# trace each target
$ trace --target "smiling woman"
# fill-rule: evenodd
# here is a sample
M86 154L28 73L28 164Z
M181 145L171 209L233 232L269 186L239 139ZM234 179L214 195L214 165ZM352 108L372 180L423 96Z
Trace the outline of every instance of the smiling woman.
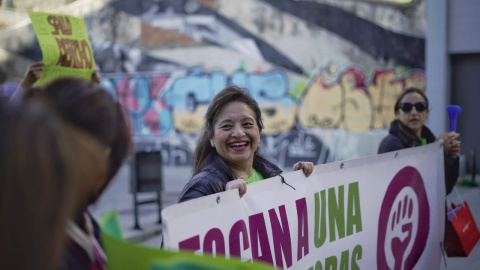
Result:
M235 174L246 179L252 174L252 170L254 153L258 148L260 141L260 132L255 120L255 115L252 109L248 107L245 103L239 102L231 102L224 107L220 112L217 118L217 122L214 126L214 135L210 139L211 145L224 160Z
M279 175L283 171L272 163L262 157L258 152L263 125L260 108L247 89L243 89L230 84L214 97L205 115L205 126L194 153L193 160L192 178L185 186L179 198L179 203L207 195L238 188L240 197L244 195L247 189L247 184ZM313 170L314 164L310 162L299 162L294 165L293 170L303 170L306 176L310 175Z

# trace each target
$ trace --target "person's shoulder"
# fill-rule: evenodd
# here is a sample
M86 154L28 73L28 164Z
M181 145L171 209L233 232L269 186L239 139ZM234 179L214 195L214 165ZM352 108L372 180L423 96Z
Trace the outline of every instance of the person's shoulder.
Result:
M203 184L210 182L216 182L220 177L219 172L214 168L210 167L206 167L201 171L193 176L189 182L189 183L194 184L204 183Z
M379 146L378 153L378 154L404 149L405 147L402 143L401 139L397 136L393 134L389 134L382 140Z
M179 197L178 202L182 202L212 194L224 191L223 183L221 177L213 170L206 168L205 167L202 171L193 176L190 180L185 186Z
M198 173L193 176L187 185L191 187L196 186L209 186L213 189L217 191L223 187L226 182L228 182L227 175L220 170L217 166L211 164L206 166Z
M212 178L225 178L225 173L223 169L222 171L221 165L218 164L214 162L211 162L202 167L200 171L192 177L192 181L195 178L205 178L203 177Z

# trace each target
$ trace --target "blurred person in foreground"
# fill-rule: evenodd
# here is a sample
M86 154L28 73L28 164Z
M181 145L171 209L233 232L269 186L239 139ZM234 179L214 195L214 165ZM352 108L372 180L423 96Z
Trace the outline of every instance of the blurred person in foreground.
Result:
M77 127L96 139L103 147L103 157L107 163L107 172L105 176L94 179L83 179L92 183L87 193L82 197L82 202L76 210L74 219L67 224L68 239L62 260L60 269L106 269L106 259L102 247L98 224L87 211L88 206L95 202L116 174L130 153L132 146L130 133L120 104L104 89L98 85L100 78L95 71L92 75L92 82L71 78L63 78L57 79L39 88L32 88L33 84L41 77L41 72L34 63L29 68L18 92L12 98L14 103L26 99L37 99L47 104L67 122Z
M205 124L203 133L199 140L193 156L192 178L185 186L177 202L182 202L207 195L238 188L240 197L247 192L247 184L280 175L283 171L278 167L261 156L258 152L263 124L261 116L261 111L257 103L251 96L248 90L231 85L220 91L212 100L205 115ZM293 170L302 170L307 177L313 172L314 166L313 162L299 162L293 165Z
M105 176L94 179L88 193L84 195L82 203L76 210L75 219L70 222L67 227L67 232L69 239L62 263L61 269L106 269L106 264L100 238L98 225L91 215L87 211L88 206L96 201L116 174L129 154L131 147L131 137L120 104L105 90L97 84L77 79L64 78L53 81L42 87L37 96L52 107L65 121L77 127L93 137L103 146L103 156L107 163L107 172ZM84 179L85 182L93 179Z
M4 104L0 110L0 269L57 269L66 236L65 229L68 219L72 218L81 198L88 186L85 180L105 176L107 165L103 157L100 143L84 132L66 123L54 112L38 101L27 101L21 104Z
M400 95L395 104L394 109L396 119L392 121L388 136L381 141L378 151L378 154L423 145L437 141L437 139L434 135L425 125L429 115L429 104L428 99L422 91L416 88L408 88ZM445 166L445 177L446 195L451 192L459 176L459 167L460 141L457 140L460 134L453 132L441 134L438 138L444 141L444 150L445 156L444 160Z

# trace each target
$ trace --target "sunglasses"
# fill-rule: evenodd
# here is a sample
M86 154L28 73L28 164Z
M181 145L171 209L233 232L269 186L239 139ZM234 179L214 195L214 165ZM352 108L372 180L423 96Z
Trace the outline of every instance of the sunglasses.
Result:
M407 113L411 112L414 106L417 112L421 112L425 111L428 107L428 102L418 102L414 104L410 103L400 103L398 107L404 112Z

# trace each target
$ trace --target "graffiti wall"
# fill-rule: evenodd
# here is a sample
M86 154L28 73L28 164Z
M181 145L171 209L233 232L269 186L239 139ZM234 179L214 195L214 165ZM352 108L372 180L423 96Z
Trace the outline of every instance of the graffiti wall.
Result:
M425 1L417 1L413 6L383 5L366 1L344 1L322 0L301 1L287 0L145 0L141 1L115 0L86 17L86 24L92 43L96 64L103 77L102 85L122 104L129 117L132 132L138 145L149 144L161 149L165 164L174 166L191 164L191 156L203 124L203 116L213 96L229 83L248 88L261 107L265 125L260 151L286 170L299 159L320 163L353 158L375 154L381 139L387 134L390 123L394 118L393 105L398 95L406 88L412 86L425 89L424 57L426 18ZM34 42L17 53L23 57L36 58L39 52L38 44Z
M299 159L322 163L333 160L340 152L335 156L322 141L322 135L318 135L314 130L323 130L324 132L349 134L354 137L372 130L385 130L394 118L393 108L397 95L407 87L413 86L424 89L425 85L424 73L418 69L402 73L391 69L377 70L371 79L367 80L365 70L357 66L352 66L337 70L335 64L329 64L315 76L305 80L300 88L291 88L285 72L278 70L260 73L256 72L250 73L240 70L230 74L220 71L207 72L198 68L168 73L138 74L104 74L102 85L112 93L124 107L130 116L131 130L136 136L148 138L153 137L173 144L171 137L181 138L178 146L185 145L186 140L196 140L203 127L203 118L209 103L215 94L230 83L248 88L260 106L265 125L262 141L262 150L283 166L290 166ZM191 153L185 153L183 161L190 162ZM164 153L164 159L171 162L169 153ZM196 146L191 141L188 145Z

